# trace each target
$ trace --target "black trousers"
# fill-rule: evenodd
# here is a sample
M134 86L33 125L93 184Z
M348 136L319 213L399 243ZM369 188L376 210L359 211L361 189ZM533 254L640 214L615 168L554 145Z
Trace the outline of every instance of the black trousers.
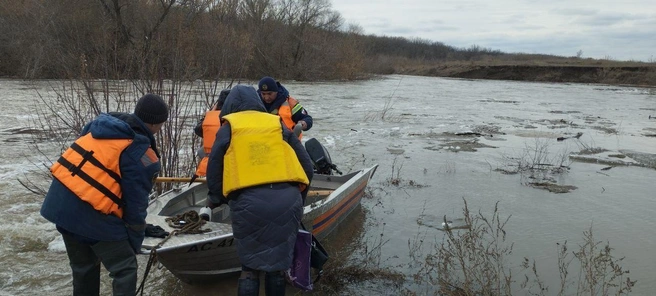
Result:
M112 279L112 291L114 296L121 295L135 295L136 291L138 263L134 252L131 246L127 240L119 241L101 241L94 244L83 243L78 241L70 235L62 234L71 266L73 279L73 285L74 287L73 296L99 295L100 289L100 262L109 271L109 275Z

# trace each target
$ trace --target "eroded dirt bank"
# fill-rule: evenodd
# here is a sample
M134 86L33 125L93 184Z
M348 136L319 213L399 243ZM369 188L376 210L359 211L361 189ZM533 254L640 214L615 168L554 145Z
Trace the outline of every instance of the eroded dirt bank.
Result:
M547 82L599 83L617 85L632 85L656 87L656 66L628 66L624 67L618 66L558 66L546 65L542 66L532 65L451 65L446 64L430 67L423 67L419 69L400 69L398 74L406 74L426 76L434 76L479 79L509 80Z

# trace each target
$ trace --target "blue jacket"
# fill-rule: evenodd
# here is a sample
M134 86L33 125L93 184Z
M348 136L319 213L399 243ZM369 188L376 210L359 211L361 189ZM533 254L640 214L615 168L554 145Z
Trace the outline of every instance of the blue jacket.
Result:
M152 163L145 154L149 146L153 149L159 158L155 140L152 134L140 119L133 114L121 113L103 113L85 126L81 134L84 135L90 132L95 139L121 139L130 138L134 141L122 152L119 162L121 173L121 183L122 199L125 203L122 219L116 216L104 214L96 210L88 203L82 200L56 179L53 179L41 209L41 215L55 224L60 232L71 235L81 242L92 243L99 241L111 241L128 240L137 253L140 249L144 238L148 203L154 180L162 167L159 161Z
M270 113L274 110L279 109L281 105L285 102L290 95L288 90L277 81L278 90L276 98L272 103L268 104L262 100L262 104L263 103L268 113ZM298 121L305 121L307 125L307 131L311 128L313 124L313 120L311 116L307 112L300 104L300 102L297 104L302 107L292 114L292 120L294 123L298 123ZM261 94L258 89L258 94L261 100Z

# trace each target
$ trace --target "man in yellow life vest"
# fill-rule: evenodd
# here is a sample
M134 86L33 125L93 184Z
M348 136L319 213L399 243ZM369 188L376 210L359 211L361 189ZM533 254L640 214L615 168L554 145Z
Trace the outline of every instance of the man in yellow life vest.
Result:
M220 92L218 100L213 104L209 111L207 111L205 115L197 125L194 130L195 134L203 139L203 153L195 174L198 176L203 177L206 175L207 163L210 152L215 141L216 135L221 125L220 118L221 110L225 100L231 89L225 89Z
M303 131L309 130L313 124L313 119L297 100L290 96L289 91L282 85L271 77L262 77L258 84L258 93L262 100L267 111L272 114L280 116L285 126L291 130L293 130L296 125L300 123ZM299 135L299 139L301 139L302 135Z
M112 279L113 295L135 295L136 289L138 264L135 254L139 253L145 235L147 210L150 193L161 166L154 136L162 127L169 114L167 105L159 95L147 94L138 100L133 114L115 112L102 113L84 127L79 137L51 168L53 179L42 206L40 215L55 224L63 239L72 269L73 295L100 295L100 262L104 265Z
M207 185L211 193L208 198L208 207L215 207L227 201L231 211L232 227L242 271L238 284L238 295L259 295L259 272L265 272L265 290L267 295L285 295L286 281L283 273L291 267L295 240L303 213L303 200L307 193L310 182L313 176L313 165L309 155L298 138L288 129L284 127L279 117L268 113L254 88L246 85L238 85L233 87L223 106L221 118L227 121L219 130L209 158L207 173Z

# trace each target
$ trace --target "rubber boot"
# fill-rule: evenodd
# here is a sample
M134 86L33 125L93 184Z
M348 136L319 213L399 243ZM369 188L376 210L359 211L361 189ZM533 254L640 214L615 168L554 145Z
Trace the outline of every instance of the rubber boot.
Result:
M286 288L286 281L284 276L282 272L278 271L274 272L267 272L265 275L265 292L266 296L284 296Z
M238 278L238 296L258 296L259 292L259 279L246 278L244 279L240 278L239 280Z

